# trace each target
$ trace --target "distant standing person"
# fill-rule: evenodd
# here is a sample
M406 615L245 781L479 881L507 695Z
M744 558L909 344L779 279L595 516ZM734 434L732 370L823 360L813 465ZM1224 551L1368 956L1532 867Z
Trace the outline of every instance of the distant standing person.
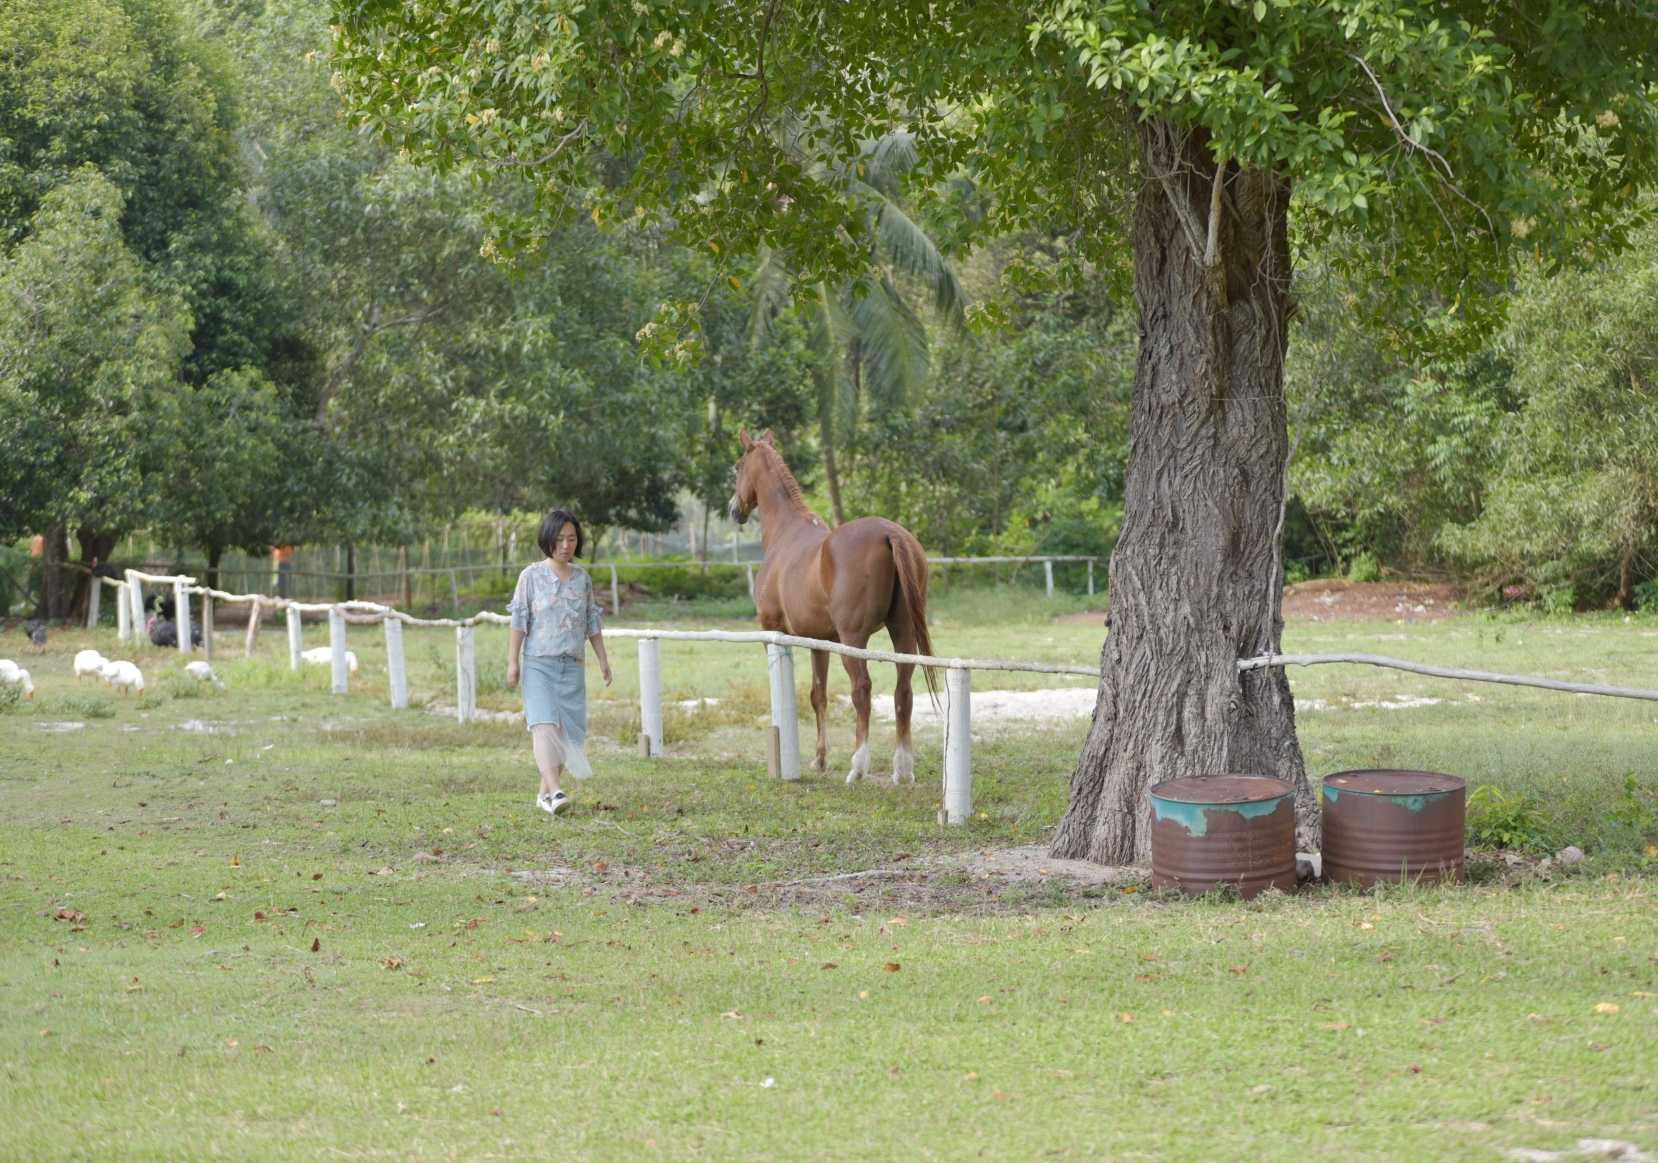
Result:
M583 530L574 516L562 508L548 513L539 527L538 544L546 559L522 570L509 609L511 619L507 681L510 688L521 682L525 717L541 779L536 806L556 816L573 802L560 785L564 771L580 779L593 773L584 751L586 729L585 642L591 642L607 686L613 679L602 636L600 609L588 574L571 562L583 549Z
M293 546L278 546L273 549L273 560L275 564L277 596L284 598L290 597L293 568Z

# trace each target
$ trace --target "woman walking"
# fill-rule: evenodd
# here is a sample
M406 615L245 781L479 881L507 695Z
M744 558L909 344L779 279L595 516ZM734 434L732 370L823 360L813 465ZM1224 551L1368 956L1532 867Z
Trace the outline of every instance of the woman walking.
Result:
M561 508L547 514L539 529L538 544L547 559L522 570L509 609L511 619L507 681L510 688L521 682L525 717L541 779L536 806L556 816L573 802L560 785L564 771L580 779L593 774L583 749L586 731L585 642L591 640L606 686L613 680L603 641L600 612L588 574L571 563L583 551L583 529L572 514Z

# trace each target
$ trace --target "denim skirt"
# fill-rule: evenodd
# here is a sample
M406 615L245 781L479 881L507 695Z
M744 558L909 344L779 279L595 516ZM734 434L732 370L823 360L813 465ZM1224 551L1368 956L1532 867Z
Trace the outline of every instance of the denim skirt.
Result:
M541 723L558 724L570 741L578 747L584 746L586 730L584 660L565 655L549 656L522 656L520 681L527 729Z

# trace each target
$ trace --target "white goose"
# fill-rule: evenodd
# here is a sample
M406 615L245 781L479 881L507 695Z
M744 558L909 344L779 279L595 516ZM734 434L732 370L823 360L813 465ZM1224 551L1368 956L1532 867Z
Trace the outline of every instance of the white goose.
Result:
M322 646L303 651L301 656L304 661L308 663L324 665L332 665L332 650L330 646ZM346 650L345 657L349 673L355 674L358 669L358 661L354 651Z
M21 684L27 697L33 700L35 693L35 689L30 673L11 660L7 659L0 659L0 685L14 685Z
M185 668L186 675L199 682L211 682L221 691L225 690L225 685L218 677L208 662L197 660L187 664Z
M135 664L129 661L108 661L101 671L103 679L113 687L121 687L124 695L135 689L141 693L145 688L143 674Z
M90 676L97 679L102 677L102 669L107 660L96 650L87 649L78 652L73 659L74 670L78 686L84 677Z

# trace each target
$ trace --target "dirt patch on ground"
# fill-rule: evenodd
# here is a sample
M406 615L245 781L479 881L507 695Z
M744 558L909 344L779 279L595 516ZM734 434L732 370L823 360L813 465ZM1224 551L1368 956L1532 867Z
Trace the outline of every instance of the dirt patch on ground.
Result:
M1466 589L1455 585L1399 582L1358 583L1339 580L1313 580L1287 588L1283 600L1284 617L1303 617L1313 621L1368 621L1387 620L1403 622L1437 621L1466 613Z
M642 870L603 868L590 872L561 867L509 870L519 884L580 888L584 895L605 895L618 903L649 904L693 908L712 903L725 907L868 907L873 910L997 914L1021 911L1068 896L1098 897L1115 887L1145 882L1145 869L1096 865L1085 861L1050 859L1042 846L920 857L911 866L867 870L800 879L749 884L652 884Z
M1057 616L1052 619L1053 624L1074 624L1104 627L1107 615L1106 610L1088 611Z
M1283 602L1284 617L1303 617L1313 621L1366 621L1389 620L1403 622L1436 621L1466 613L1466 588L1445 584L1398 582L1358 583L1337 579L1302 582L1286 589ZM1058 616L1052 619L1053 623L1105 626L1106 611L1089 611Z

